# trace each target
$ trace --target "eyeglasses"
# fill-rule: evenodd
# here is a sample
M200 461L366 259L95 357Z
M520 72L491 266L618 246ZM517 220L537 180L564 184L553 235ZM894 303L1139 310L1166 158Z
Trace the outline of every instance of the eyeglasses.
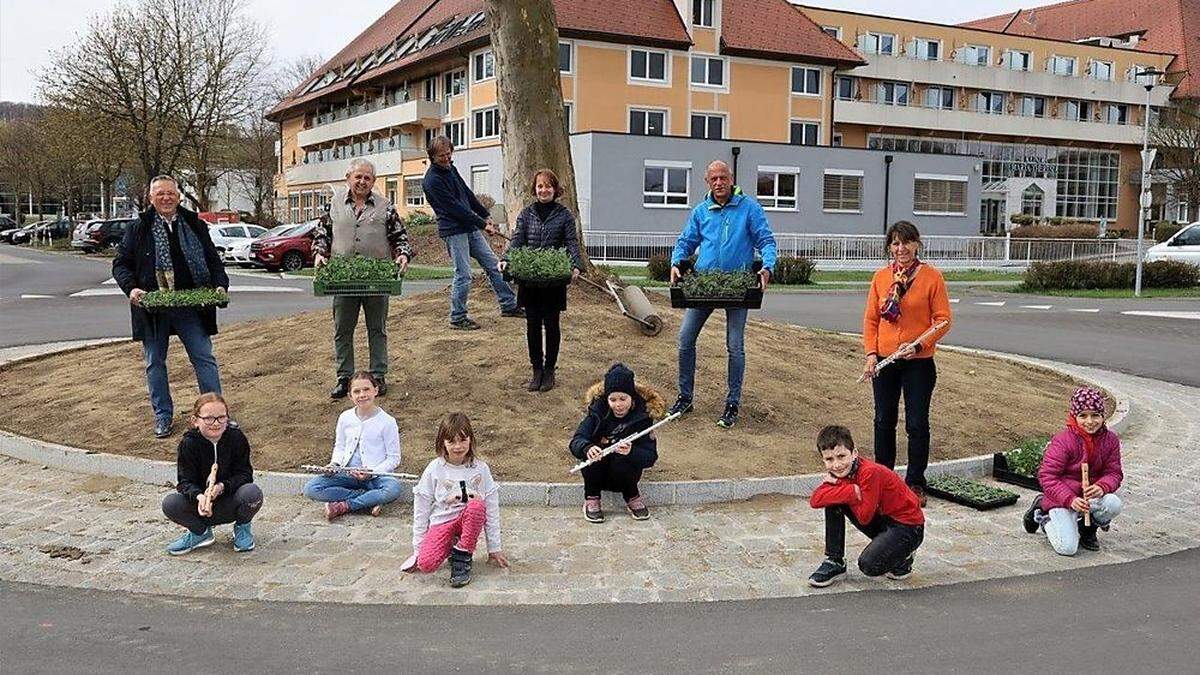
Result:
M229 419L227 415L221 415L219 416L198 416L198 419L207 424L214 425L225 424Z

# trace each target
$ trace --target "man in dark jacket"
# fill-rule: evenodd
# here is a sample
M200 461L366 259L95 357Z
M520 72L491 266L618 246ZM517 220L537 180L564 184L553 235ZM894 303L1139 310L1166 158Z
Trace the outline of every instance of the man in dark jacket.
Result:
M480 203L451 162L453 145L446 136L438 136L431 141L427 150L431 162L423 181L424 195L437 216L439 236L446 242L447 250L455 268L451 297L450 326L455 329L472 330L481 327L467 316L467 298L470 286L470 259L474 258L486 273L498 299L502 317L523 317L525 312L518 307L516 296L498 269L498 259L483 233L496 234L496 228L487 210Z
M170 435L174 410L166 364L169 336L175 333L183 344L196 375L200 393L221 392L218 367L212 351L211 335L218 333L215 308L179 308L151 314L140 305L146 292L160 289L159 279L168 280L174 289L214 287L226 293L229 283L223 264L210 238L207 227L195 213L179 207L180 195L177 183L171 176L157 176L149 184L150 205L125 232L112 266L113 277L131 303L132 339L142 341L149 394L155 418L154 433L159 439Z

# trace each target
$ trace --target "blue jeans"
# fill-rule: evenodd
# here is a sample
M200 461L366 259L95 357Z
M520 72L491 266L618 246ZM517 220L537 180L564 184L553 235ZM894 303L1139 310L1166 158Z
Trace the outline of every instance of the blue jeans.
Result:
M511 311L517 308L516 295L497 268L499 260L488 244L483 231L477 229L471 232L453 235L444 238L448 254L454 264L454 277L452 283L450 321L454 322L467 318L467 302L471 281L470 258L474 258L486 273L497 297L502 311Z
M1038 518L1055 553L1066 556L1073 556L1077 552L1080 537L1079 528L1082 516L1074 510L1065 508L1051 508L1048 513ZM1122 501L1114 494L1105 494L1100 499L1089 499L1090 512L1093 526L1107 526L1122 510Z
M172 419L174 412L173 401L171 396L166 363L170 332L172 327L185 348L196 377L200 393L221 393L218 366L212 351L212 343L197 312L186 310L171 310L151 316L144 329L142 342L149 395L156 421Z
M398 499L402 491L401 483L395 478L388 476L382 476L362 481L345 474L337 474L330 476L315 476L303 488L303 495L315 501L324 502L348 501L351 511L367 510L377 505L389 503Z
M678 340L678 387L680 396L693 401L696 361L696 343L698 336L706 321L714 310L710 308L688 308L680 328ZM726 403L739 404L745 369L744 334L748 313L747 308L726 308L726 346L728 354L728 389Z

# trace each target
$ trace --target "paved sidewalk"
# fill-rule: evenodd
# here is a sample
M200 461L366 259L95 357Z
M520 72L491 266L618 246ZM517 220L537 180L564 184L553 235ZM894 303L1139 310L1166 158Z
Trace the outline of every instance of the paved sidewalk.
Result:
M167 489L111 478L73 474L7 459L0 459L0 579L88 588L219 598L414 604L495 604L689 601L778 597L815 593L946 584L1128 561L1200 546L1200 455L1194 451L1200 443L1200 389L1082 367L1070 367L1079 376L1126 393L1137 411L1124 437L1125 512L1101 538L1103 550L1066 559L1053 554L1043 536L1025 535L1019 521L1032 493L1022 490L1017 506L981 513L931 499L926 539L917 556L916 574L905 582L866 579L853 571L844 582L819 592L804 583L822 557L821 517L801 499L771 495L746 502L655 509L649 522L635 522L618 512L602 525L584 523L579 508L507 507L502 511L504 547L514 567L506 572L484 565L482 549L477 555L475 580L466 589L449 589L446 567L431 575L406 575L397 570L410 551L410 507L393 507L379 519L355 515L327 525L318 506L299 497L270 498L254 524L259 549L246 555L232 552L228 525L219 529L216 545L176 559L165 554L162 547L180 531L161 516L159 502ZM866 541L852 531L847 540L853 556Z

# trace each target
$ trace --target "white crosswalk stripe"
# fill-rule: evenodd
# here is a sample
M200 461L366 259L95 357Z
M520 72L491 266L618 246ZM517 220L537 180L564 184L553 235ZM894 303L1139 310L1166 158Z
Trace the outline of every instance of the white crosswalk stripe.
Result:
M974 302L975 305L983 306L987 306L1002 307L1006 305L1006 301L997 301L993 302L989 301L987 302Z
M1052 308L1052 305L1020 305L1021 308L1032 309L1044 310L1048 310Z
M1122 311L1122 315L1162 318L1167 318L1191 320L1200 320L1200 311Z

